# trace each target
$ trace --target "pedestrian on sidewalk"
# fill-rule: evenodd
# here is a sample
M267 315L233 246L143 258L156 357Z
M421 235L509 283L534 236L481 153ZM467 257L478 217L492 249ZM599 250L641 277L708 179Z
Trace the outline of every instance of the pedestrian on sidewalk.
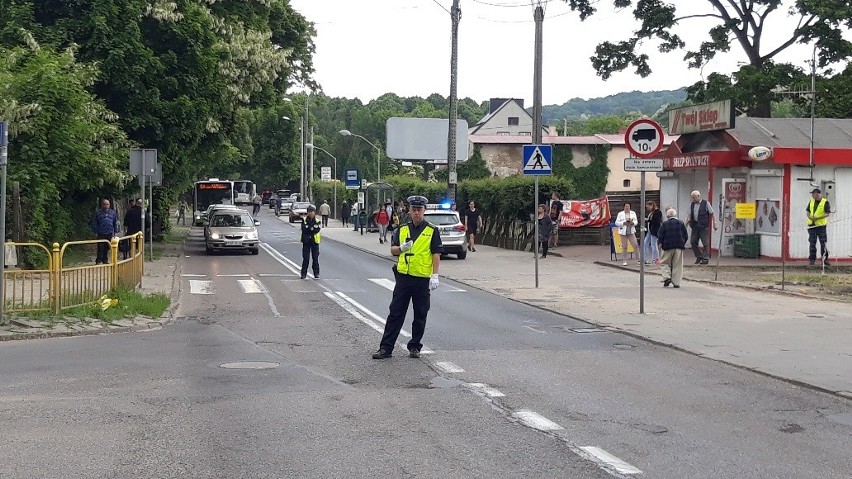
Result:
M388 226L390 223L390 218L387 212L387 208L382 205L377 213L376 218L376 223L379 229L379 241L381 245L387 240L387 236Z
M320 205L319 209L319 213L321 217L322 221L322 227L328 227L328 219L330 215L330 207L327 200L325 200L322 205Z
M97 240L110 240L120 232L116 211L110 208L110 200L105 198L101 203L101 208L97 210L92 221L92 231L96 234ZM110 248L110 244L102 241L97 242L96 264L106 264L110 262L109 256Z
M658 233L659 248L663 250L662 258L660 262L662 270L663 286L667 287L672 283L676 289L680 287L683 273L683 252L689 237L685 225L681 220L677 218L677 210L670 209L666 211L667 220L661 224Z
M645 261L646 264L654 264L658 262L660 256L658 248L658 238L657 234L662 221L662 211L659 210L655 202L651 200L646 203L647 218L646 219L647 231L644 240L643 248Z
M714 218L714 211L712 206L708 201L701 199L700 191L691 191L692 204L691 202L688 224L691 230L691 247L696 259L694 264L708 264L711 256L710 231L711 224L714 230L719 229ZM699 240L703 246L700 250L698 246Z
M411 220L394 231L391 240L391 254L398 257L397 263L394 267L395 285L383 336L378 350L372 356L373 360L390 358L403 325L410 301L414 311L410 340L407 345L410 357L419 359L430 302L431 290L437 289L439 282L438 274L440 262L441 242L440 235L436 228L423 219L427 199L422 196L412 196L408 198Z
M468 236L468 250L475 252L475 239L478 232L482 225L482 220L481 211L476 209L475 200L469 200L468 209L464 213L464 219L466 235Z
M310 204L307 208L307 216L302 220L301 231L302 253L301 279L306 279L308 268L310 262L312 266L313 275L315 279L319 279L320 272L320 268L318 260L320 240L320 233L321 227L316 217L316 207Z
M636 237L636 226L638 219L635 212L631 210L631 203L625 203L623 211L619 212L616 221L616 225L618 228L618 232L621 239L623 259L623 266L627 266L628 243L633 247L634 251L638 253L639 249L638 243Z
M125 235L130 236L142 231L142 208L138 202L134 200L130 200L128 210L125 214L124 219ZM123 240L127 243L123 250L125 260L130 256L130 241L136 241L136 238L128 240Z
M178 217L176 221L176 224L180 223L181 225L185 225L185 215L187 208L187 204L182 200L179 201L178 210Z
M820 244L820 256L824 266L830 266L829 261L829 254L827 248L827 228L828 218L831 213L830 204L827 199L821 197L821 189L815 188L811 191L812 197L806 209L808 221L809 261L809 265L815 265L816 255L816 244L818 240Z
M547 206L543 203L538 205L538 214L537 218L538 224L538 239L541 258L546 258L551 237L554 227L554 223L550 215L547 211Z
M344 227L346 227L348 223L350 217L351 209L347 201L344 201L341 208L341 220Z
M550 211L549 215L554 225L552 234L549 240L550 246L555 248L558 244L559 225L564 207L563 203L560 201L560 197L558 193L554 192L552 194L550 206Z

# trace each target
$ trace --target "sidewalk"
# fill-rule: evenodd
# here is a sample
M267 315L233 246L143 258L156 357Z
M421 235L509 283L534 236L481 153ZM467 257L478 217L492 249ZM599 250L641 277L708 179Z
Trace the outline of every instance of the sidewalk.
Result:
M629 262L630 267L622 269L620 261L610 263L608 246L560 247L539 262L539 289L536 285L533 254L478 245L463 261L451 257L441 261L440 274L457 281L522 302L709 358L852 398L852 313L840 303L686 280L680 289L662 288L659 274L645 274L645 314L639 314L639 275L635 260ZM389 247L379 243L376 233L362 235L331 220L332 226L323 230L324 237L391 259ZM722 262L730 265L761 264L757 261L723 257ZM647 266L648 273L656 273L659 267Z

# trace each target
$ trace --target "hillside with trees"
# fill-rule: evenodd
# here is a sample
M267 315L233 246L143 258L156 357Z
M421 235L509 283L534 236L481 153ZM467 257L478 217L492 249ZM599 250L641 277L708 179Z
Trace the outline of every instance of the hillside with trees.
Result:
M645 92L635 91L619 93L600 98L594 98L586 100L579 98L574 98L560 105L548 105L543 107L543 124L558 124L566 119L571 120L583 119L595 116L621 116L630 115L637 116L642 115L653 116L662 106L683 102L688 97L685 88L674 90L668 90Z

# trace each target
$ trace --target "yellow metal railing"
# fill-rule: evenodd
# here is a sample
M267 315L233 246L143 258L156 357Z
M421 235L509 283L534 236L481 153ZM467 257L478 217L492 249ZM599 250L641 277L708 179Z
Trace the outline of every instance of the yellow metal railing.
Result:
M63 309L92 303L115 287L122 286L134 288L141 286L143 271L143 236L141 232L133 235L115 238L111 240L95 240L67 242L60 247L59 243L54 243L51 250L39 243L6 243L6 246L39 248L44 251L48 258L48 269L28 270L5 270L3 275L5 299L5 310L11 312L39 311L43 310L58 313ZM109 263L83 266L63 266L69 247L96 245L106 243L109 248ZM128 245L128 258L119 260L119 245L124 240Z

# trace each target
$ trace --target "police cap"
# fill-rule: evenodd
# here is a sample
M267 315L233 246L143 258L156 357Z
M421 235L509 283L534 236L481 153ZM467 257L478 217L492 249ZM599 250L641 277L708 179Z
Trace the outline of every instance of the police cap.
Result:
M419 195L407 197L407 201L410 207L421 207L425 208L425 207L428 202L427 198Z
M313 205L309 205L307 208L307 212L316 211L316 207Z

